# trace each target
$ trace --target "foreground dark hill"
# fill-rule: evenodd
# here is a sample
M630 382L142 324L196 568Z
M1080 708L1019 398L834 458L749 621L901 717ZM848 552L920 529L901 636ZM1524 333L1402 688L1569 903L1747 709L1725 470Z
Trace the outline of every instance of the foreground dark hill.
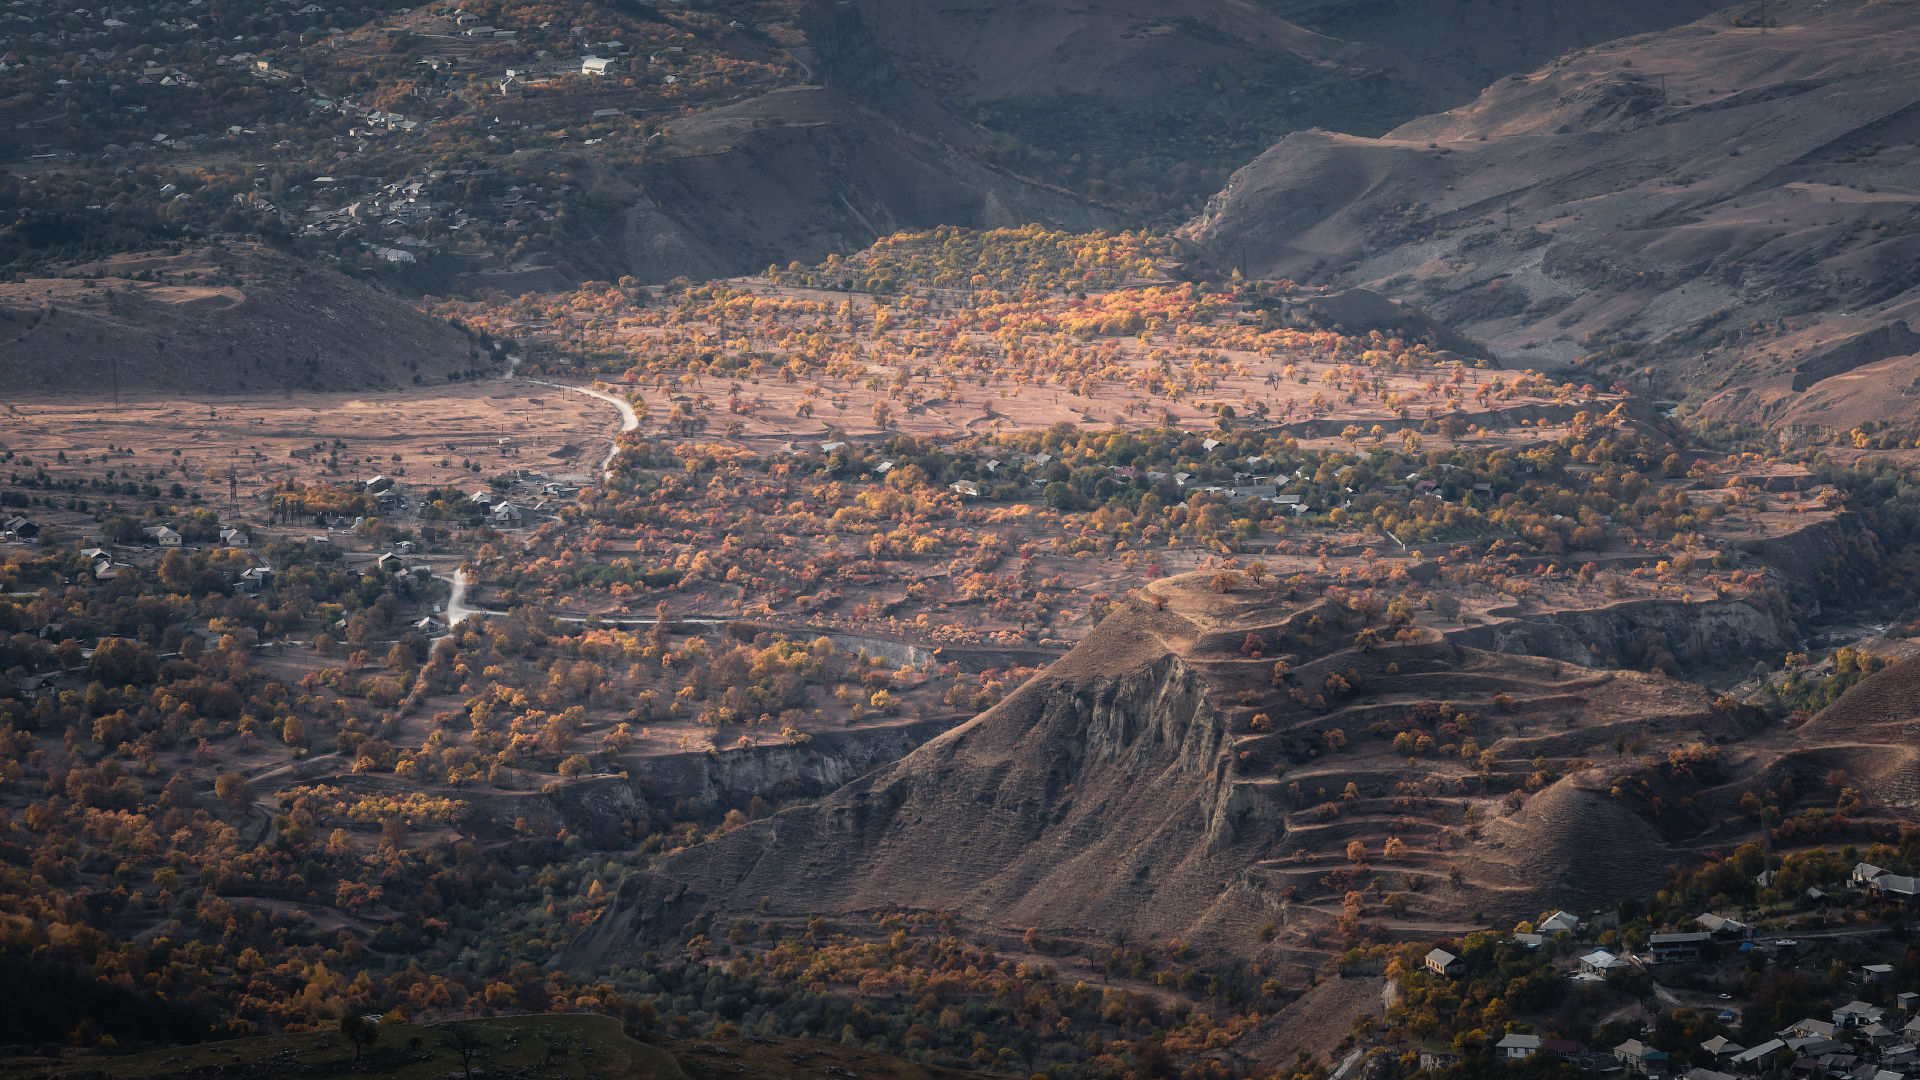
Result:
M1652 366L1655 385L1669 392L1727 389L1719 408L1738 419L1772 420L1824 380L1885 357L1913 353L1919 340L1904 324L1915 312L1920 196L1920 82L1914 78L1920 21L1904 4L1769 4L1767 28L1739 7L1670 31L1621 39L1493 84L1472 104L1410 122L1376 139L1318 131L1292 134L1240 172L1186 231L1226 263L1252 274L1373 283L1488 341L1505 362L1609 381Z
M821 800L745 826L628 877L611 908L557 962L571 971L631 962L652 949L675 950L698 919L841 917L893 907L949 911L979 929L1089 943L1176 938L1271 965L1305 961L1338 946L1342 899L1359 871L1341 869L1355 840L1409 892L1409 911L1382 934L1435 934L1467 925L1470 911L1522 918L1546 905L1601 901L1642 888L1703 840L1724 843L1741 831L1724 820L1741 793L1718 760L1682 777L1607 750L1616 738L1647 754L1751 735L1767 721L1749 710L1717 711L1707 691L1668 678L1459 647L1428 628L1374 647L1355 647L1363 616L1328 598L1294 597L1272 583L1216 593L1209 573L1160 580L1107 619L1071 653L989 711ZM1254 932L1271 921L1279 932L1259 946ZM1291 667L1276 681L1276 658Z

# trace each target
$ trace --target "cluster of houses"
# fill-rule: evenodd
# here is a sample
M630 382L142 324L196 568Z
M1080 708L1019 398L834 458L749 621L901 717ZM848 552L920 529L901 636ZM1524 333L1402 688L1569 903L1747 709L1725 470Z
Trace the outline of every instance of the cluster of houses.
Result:
M1832 1010L1827 1020L1808 1016L1759 1045L1748 1048L1720 1035L1701 1043L1688 1070L1674 1068L1669 1054L1633 1038L1609 1050L1530 1034L1506 1034L1495 1047L1496 1057L1513 1062L1544 1054L1598 1075L1684 1078L1688 1080L1731 1080L1762 1072L1783 1072L1799 1080L1906 1080L1920 1073L1920 993L1896 993L1892 1011L1858 999ZM1699 931L1650 935L1644 955L1632 958L1600 947L1577 959L1573 981L1603 981L1609 973L1644 964L1686 963L1703 959L1710 947L1735 946L1740 950L1792 954L1800 944L1791 938L1757 942L1755 926L1712 913L1695 918ZM1908 896L1915 879L1896 876L1870 864L1857 864L1850 882L1863 890L1891 897ZM1510 940L1533 948L1563 932L1578 932L1584 924L1568 912L1555 912L1530 933L1515 933ZM1430 973L1454 979L1467 973L1464 959L1436 947L1423 960ZM1431 1044L1420 1053L1421 1067L1436 1070L1459 1060L1449 1046ZM1888 964L1869 964L1855 972L1861 983L1880 984L1892 978L1895 970ZM1736 1014L1724 1009L1718 1019L1731 1024Z
M1920 993L1897 994L1895 1009L1909 1019L1897 1028L1888 1023L1888 1010L1857 999L1832 1011L1830 1020L1806 1018L1777 1033L1776 1037L1749 1049L1722 1035L1704 1041L1690 1058L1696 1063L1684 1071L1675 1068L1670 1054L1634 1037L1608 1050L1532 1034L1506 1034L1493 1049L1497 1059L1519 1062L1543 1054L1600 1076L1676 1077L1685 1080L1739 1080L1740 1076L1779 1070L1799 1080L1907 1080L1920 1071L1920 1017L1913 1016L1920 1004ZM1449 1045L1433 1044L1419 1052L1422 1068L1437 1069L1457 1062L1458 1056ZM1891 971L1882 964L1861 970L1866 979ZM1430 954L1428 967L1436 963Z

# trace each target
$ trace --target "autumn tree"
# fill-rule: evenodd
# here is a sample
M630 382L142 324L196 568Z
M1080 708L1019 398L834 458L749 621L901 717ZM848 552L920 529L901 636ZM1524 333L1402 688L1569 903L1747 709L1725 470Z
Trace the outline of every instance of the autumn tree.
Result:
M228 772L217 775L214 784L215 796L236 808L254 801L255 793L250 783L241 774Z
M153 682L158 676L158 658L149 646L133 639L113 637L103 639L95 649L88 663L90 677L108 686L122 686Z
M386 664L396 675L404 675L414 671L417 663L413 650L402 642L396 642L389 651L386 658Z

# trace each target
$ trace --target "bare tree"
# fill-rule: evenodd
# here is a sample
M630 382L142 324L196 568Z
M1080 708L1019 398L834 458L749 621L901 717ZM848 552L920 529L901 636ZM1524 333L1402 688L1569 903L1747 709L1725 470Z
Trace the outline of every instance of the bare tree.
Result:
M490 1046L488 1042L479 1037L478 1033L466 1027L443 1024L435 1027L441 1034L440 1045L454 1052L461 1060L463 1072L467 1080L473 1080L473 1062L480 1054L481 1050Z

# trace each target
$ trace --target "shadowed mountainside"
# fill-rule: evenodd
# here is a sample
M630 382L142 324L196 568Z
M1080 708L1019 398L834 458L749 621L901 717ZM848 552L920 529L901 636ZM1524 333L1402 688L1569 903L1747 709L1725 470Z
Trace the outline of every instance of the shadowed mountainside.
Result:
M184 254L138 253L72 266L74 275L107 275L97 283L70 277L0 284L0 383L22 391L109 394L116 378L121 391L159 390L208 394L249 390L346 390L445 380L451 373L490 365L466 334L390 295L340 274L256 246L197 247Z
M1726 390L1712 408L1733 419L1775 421L1836 375L1916 349L1907 321L1919 313L1915 256L1920 253L1920 89L1912 78L1920 26L1901 4L1770 4L1768 28L1739 7L1676 29L1614 41L1493 84L1469 105L1407 123L1377 139L1319 131L1294 133L1243 169L1186 230L1222 263L1258 275L1363 283L1426 305L1431 314L1487 341L1507 365L1541 368L1595 381L1629 378L1650 365L1657 390Z

